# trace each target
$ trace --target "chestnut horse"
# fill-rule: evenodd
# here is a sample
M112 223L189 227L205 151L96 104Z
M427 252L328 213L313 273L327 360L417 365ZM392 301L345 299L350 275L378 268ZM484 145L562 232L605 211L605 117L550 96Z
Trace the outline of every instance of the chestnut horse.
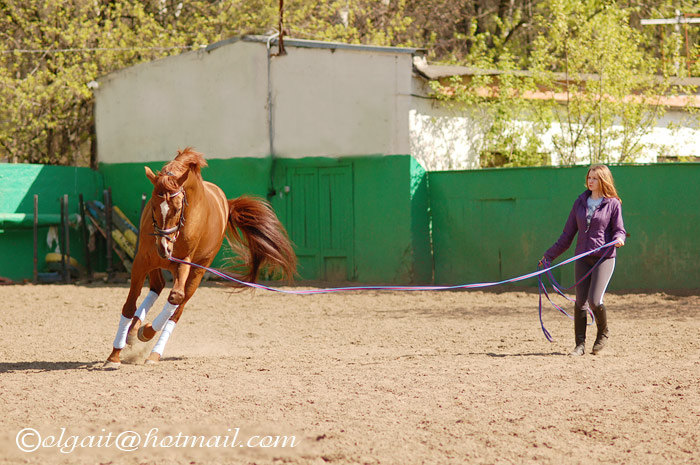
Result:
M204 274L203 269L173 262L170 257L209 267L218 252L226 235L241 256L242 266L247 272L241 279L255 283L261 268L268 268L290 279L296 271L296 257L286 232L268 203L260 199L244 196L229 201L219 187L202 179L200 169L208 165L202 155L190 148L181 151L156 174L146 166L146 175L154 186L150 201L145 207L140 222L139 248L133 263L129 294L123 306L112 352L104 363L105 368L117 368L120 364L120 353L127 343L132 344L138 339L145 342L150 340L161 330L161 335L145 363L155 363L160 360L166 343L189 300L197 289ZM152 322L143 325L146 315L165 285L162 269L172 272L174 282L163 310ZM147 276L151 289L137 310L136 303Z

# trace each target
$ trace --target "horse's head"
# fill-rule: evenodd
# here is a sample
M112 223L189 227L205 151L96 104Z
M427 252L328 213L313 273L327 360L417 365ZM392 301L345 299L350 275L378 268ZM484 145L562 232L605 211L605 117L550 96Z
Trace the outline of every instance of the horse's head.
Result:
M175 242L184 225L185 219L185 209L187 205L186 184L188 189L194 189L201 188L201 168L208 165L201 154L188 146L185 150L180 150L174 160L165 165L161 171L156 174L149 168L145 167L146 175L154 186L150 202L154 233L158 255L162 258L171 258Z
M156 174L146 166L146 175L153 184L154 188L150 201L152 213L153 226L157 252L161 258L168 258L172 256L173 248L181 229L184 225L185 219L186 194L183 185L187 177L187 172L179 177L168 171L162 171Z

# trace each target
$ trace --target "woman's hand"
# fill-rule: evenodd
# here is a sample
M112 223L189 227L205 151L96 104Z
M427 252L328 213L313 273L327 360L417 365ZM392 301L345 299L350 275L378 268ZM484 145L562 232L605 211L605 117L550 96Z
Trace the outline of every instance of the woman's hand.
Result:
M625 245L624 239L620 238L616 241L615 247L621 247Z

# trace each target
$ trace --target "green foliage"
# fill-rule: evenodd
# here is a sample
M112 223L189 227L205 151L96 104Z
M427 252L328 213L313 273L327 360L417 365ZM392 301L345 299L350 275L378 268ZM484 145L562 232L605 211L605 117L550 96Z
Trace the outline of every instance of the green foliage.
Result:
M499 72L475 77L466 82L437 83L433 86L439 97L485 108L489 114L491 126L486 128L486 139L481 156L501 153L501 163L506 166L537 164L548 161L539 155L523 156L517 154L538 152L543 148L536 143L537 135L552 129L553 156L562 164L582 162L633 162L646 147L641 141L665 111L658 97L680 89L671 89L670 73L681 71L649 50L650 37L631 25L631 17L641 10L637 7L623 7L610 0L588 0L580 2L565 0L545 0L540 2L531 17L532 28L538 32L530 44L528 54L516 60L507 43L492 39L493 48L471 61L478 68L493 68ZM486 44L485 35L475 34L471 40L476 44ZM665 5L651 13L663 16ZM527 69L529 73L518 73L516 69ZM484 96L484 89L492 90Z
M79 0L0 0L0 107L4 109L0 121L0 161L87 165L94 147L92 112L93 97L88 85L93 80L112 71L144 61L149 61L243 32L260 32L274 23L277 9L265 1L212 2L139 1Z
M392 46L426 47L430 60L457 63L493 72L481 73L468 80L455 80L434 86L438 96L468 108L479 106L483 156L496 153L504 164L516 166L543 163L540 135L555 123L564 130L554 141L559 159L568 163L585 156L594 161L632 161L642 148L639 137L665 110L650 98L670 90L668 80L657 82L644 77L654 74L685 76L700 71L697 28L639 27L640 18L674 17L676 7L687 13L697 12L691 0L614 1L610 0L336 0L325 1L297 0L285 3L285 33L291 37ZM93 99L88 83L101 76L124 67L178 53L236 35L269 33L279 26L277 0L145 0L0 0L0 157L1 161L88 165L95 150L92 109ZM565 106L552 99L527 99L523 96L545 90L569 95ZM585 79L590 74L601 76L598 80ZM533 70L528 76L518 70Z
M654 95L665 91L651 78L657 64L644 54L639 46L639 34L629 26L628 10L614 7L610 2L591 1L572 4L558 0L551 0L547 9L535 19L546 32L535 43L530 69L535 72L538 85L564 95L563 106L551 112L562 131L552 139L561 163L571 164L583 159L590 162L633 161L643 148L639 141L654 123L661 108L650 103ZM629 99L635 93L637 98Z

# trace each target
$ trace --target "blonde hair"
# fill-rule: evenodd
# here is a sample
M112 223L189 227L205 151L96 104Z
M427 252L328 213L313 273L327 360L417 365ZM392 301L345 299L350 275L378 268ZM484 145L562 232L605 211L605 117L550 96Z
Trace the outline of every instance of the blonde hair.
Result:
M596 165L592 165L589 169L586 176L586 187L588 187L588 178L591 173L597 174L600 183L603 196L607 198L615 198L619 201L622 202L616 190L612 174L606 165L598 164Z

